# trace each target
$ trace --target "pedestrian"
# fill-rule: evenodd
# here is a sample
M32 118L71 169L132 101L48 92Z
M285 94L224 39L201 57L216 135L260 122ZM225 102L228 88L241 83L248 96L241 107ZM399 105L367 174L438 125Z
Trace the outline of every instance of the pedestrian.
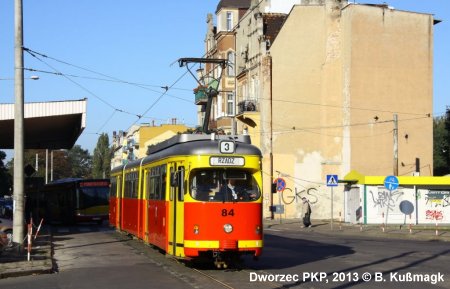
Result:
M302 216L303 224L302 228L309 227L311 227L311 218L310 220L311 214L311 208L308 199L304 197L302 197L303 204L302 205Z

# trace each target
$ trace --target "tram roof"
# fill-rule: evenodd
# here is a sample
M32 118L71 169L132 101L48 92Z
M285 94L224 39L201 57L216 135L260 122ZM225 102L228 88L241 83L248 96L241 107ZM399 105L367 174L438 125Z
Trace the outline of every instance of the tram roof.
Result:
M24 149L71 149L86 126L86 113L87 99L80 100L27 103L24 106ZM14 149L14 104L0 104L0 149Z
M202 141L231 140L242 143L251 144L251 140L249 135L232 135L202 134L180 134L176 135L169 139L155 145L149 146L147 151L147 155L150 155L162 150L164 150L172 146L180 144L187 143Z
M141 163L146 164L166 157L180 155L198 155L219 154L218 141L225 140L233 140L236 144L236 154L257 155L261 156L261 151L255 146L251 145L251 140L249 135L207 135L185 134L180 134L156 145L148 147L147 156L142 159L135 160L125 165L113 168L113 172L123 169L124 167L129 168L138 167Z

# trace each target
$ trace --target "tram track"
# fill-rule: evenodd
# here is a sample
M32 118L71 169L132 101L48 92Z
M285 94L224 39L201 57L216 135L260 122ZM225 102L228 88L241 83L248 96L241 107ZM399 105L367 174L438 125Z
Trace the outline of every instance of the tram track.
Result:
M235 289L249 289L253 288L258 289L268 289L283 288L283 284L275 282L250 282L250 273L255 272L262 274L269 273L256 269L248 268L243 264L237 268L217 269L212 265L208 267L199 267L177 258L173 256L162 253L159 249L148 245L138 239L119 233L115 235L122 240L126 240L128 245L136 249L139 254L145 254L151 261L151 262L164 269L166 272L174 277L184 281L190 287L198 289L216 289L220 288Z
M220 285L224 287L225 288L232 289L236 289L235 287L231 286L230 285L223 282L215 277L211 275L194 268L191 268L191 270L197 272L197 273L202 275L206 277Z
M283 284L276 282L270 282L264 283L258 282L252 283L249 279L250 273L257 271L260 273L266 273L259 270L253 270L244 268L234 269L231 268L222 270L218 269L205 269L203 270L188 266L184 263L179 261L174 258L175 262L176 262L182 265L191 272L194 272L207 279L203 279L203 281L198 283L195 287L204 288L211 288L218 289L217 285L221 285L221 288L236 289L258 288L259 289L271 289L284 288ZM215 282L207 284L205 280L209 280Z

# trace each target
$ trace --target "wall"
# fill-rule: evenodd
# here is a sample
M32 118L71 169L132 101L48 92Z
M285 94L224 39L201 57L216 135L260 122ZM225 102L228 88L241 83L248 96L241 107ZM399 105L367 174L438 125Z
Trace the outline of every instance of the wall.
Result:
M312 190L317 193L317 200L313 206L313 218L329 219L331 208L331 193L325 184L326 174L344 175L349 169L343 154L343 133L342 122L343 118L342 101L342 66L340 41L339 12L332 4L328 6L295 6L291 12L270 49L273 66L272 78L273 140L273 162L274 172L278 170L285 175L289 175L291 182L291 189L297 188L297 191ZM343 206L342 189L335 188L334 218L338 218ZM295 207L291 206L287 207L286 218L296 218L301 214L299 204Z
M419 157L422 169L420 175L432 175L433 158L432 127L432 115L433 35L433 15L394 10L384 7L375 7L364 5L348 5L342 12L341 22L342 32L343 62L344 104L348 110L346 123L350 124L348 144L351 149L351 168L367 175L383 175L393 173L393 113L398 114L398 141L399 175L410 175L414 170L415 159Z
M392 191L387 190L384 186L368 185L360 185L360 206L361 210L358 211L356 207L351 205L346 206L347 210L346 215L349 217L357 212L361 213L361 218L356 222L346 218L346 222L370 224L379 224L383 223L392 224L435 224L436 222L450 224L450 185L438 186L433 185L425 186L404 186Z
M398 113L398 136L399 174L410 175L414 171L415 159L419 157L421 164L421 175L430 175L432 171L432 119L429 115L432 111L432 74L433 20L431 15L399 11L381 7L351 4L343 8L335 1L326 1L324 6L294 6L270 50L272 65L272 95L263 94L265 99L272 99L272 146L274 179L277 170L290 178L292 186L299 190L311 188L318 184L317 191L321 196L314 209L317 214L312 218L330 218L330 194L324 183L327 174L336 174L341 177L356 168L365 174L378 175L388 175L393 173L393 114ZM336 193L334 219L338 218L344 207L344 194ZM262 106L261 115L265 134L269 136L270 131L266 124L267 119L264 113L270 110ZM286 217L297 218L299 213L298 209L291 206L286 209ZM270 143L262 140L263 156L270 159ZM270 165L264 160L265 176L270 176ZM264 83L265 90L271 87ZM275 197L274 205L279 201Z

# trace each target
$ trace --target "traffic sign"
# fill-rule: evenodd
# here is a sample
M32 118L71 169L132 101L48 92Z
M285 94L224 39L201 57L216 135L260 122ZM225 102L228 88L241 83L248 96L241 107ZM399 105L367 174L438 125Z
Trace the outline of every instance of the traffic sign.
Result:
M327 182L327 186L334 187L334 186L338 186L338 176L336 175L328 175L326 176Z
M395 176L387 176L384 181L384 185L388 190L393 191L391 190L396 190L398 188L399 184L398 178Z
M286 187L286 181L282 178L278 178L274 180L274 182L276 185L277 192L278 191L283 191Z

